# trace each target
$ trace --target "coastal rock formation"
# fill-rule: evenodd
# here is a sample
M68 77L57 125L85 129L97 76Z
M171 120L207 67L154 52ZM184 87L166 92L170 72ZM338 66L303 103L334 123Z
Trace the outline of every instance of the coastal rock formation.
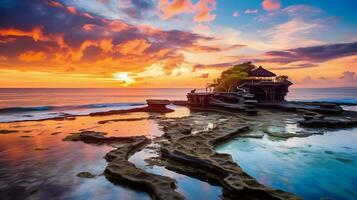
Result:
M66 141L82 141L86 143L99 144L107 144L116 148L105 155L105 159L107 160L108 164L103 174L110 180L114 182L133 186L135 189L140 188L149 193L154 199L163 200L181 200L185 198L182 195L175 191L176 187L176 181L168 177L152 174L138 168L133 164L128 161L129 156L134 153L142 147L151 141L144 136L122 137L104 137L105 133L89 131L86 131L72 134L64 139ZM82 174L83 177L90 174Z
M323 128L345 128L350 127L357 126L357 112L351 111L344 111L341 113L337 115L324 115L314 112L308 111L310 112L304 111L303 110L304 116L304 120L301 120L297 122L302 126L308 127Z
M309 127L336 128L341 127L345 128L355 126L357 126L357 120L355 119L340 118L332 117L328 117L326 118L320 119L316 119L316 118L299 121L299 124L303 126Z
M342 107L336 104L328 103L310 103L306 102L286 101L281 101L283 102L275 103L262 103L259 105L263 108L271 108L283 110L288 111L297 111L302 110L320 113L337 114L343 112L343 111Z
M153 100L149 99L148 101L147 99L147 106L145 107L136 108L124 110L113 110L109 111L101 112L90 113L90 116L100 116L109 115L122 114L136 112L146 112L163 113L167 113L175 111L172 109L167 108L166 106L170 104L171 102L167 100Z
M114 119L106 120L98 121L98 124L104 124L112 122L124 122L122 121L126 122L135 121L139 121L144 120L149 118L145 117L139 117L137 118L132 118L118 119Z
M159 175L151 174L143 170L138 168L133 164L128 161L128 158L131 153L133 153L129 146L124 145L108 153L105 157L108 162L108 166L106 168L104 173L107 178L112 181L132 185L136 188L141 188L146 191L149 192L154 199L163 200L180 200L185 199L182 195L175 191L176 187L176 181L171 178Z
M247 174L233 161L231 156L227 154L218 153L214 150L214 146L229 139L245 133L250 129L237 118L233 117L218 121L217 126L208 129L202 125L201 131L191 131L199 128L193 123L196 119L192 116L171 120L163 120L160 124L162 125L165 132L163 136L169 141L162 143L161 150L161 155L165 162L164 164L168 169L220 185L223 189L223 199L300 199L289 193L279 190L270 189L260 184L253 178Z

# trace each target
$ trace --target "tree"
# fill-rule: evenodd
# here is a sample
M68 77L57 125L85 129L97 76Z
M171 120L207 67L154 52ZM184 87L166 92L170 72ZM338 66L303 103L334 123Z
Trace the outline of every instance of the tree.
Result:
M244 62L246 63L239 64L232 67L222 72L220 77L214 80L213 85L215 86L214 91L217 92L232 92L236 91L237 86L244 83L248 80L250 71L255 68L255 64L254 66L251 62Z

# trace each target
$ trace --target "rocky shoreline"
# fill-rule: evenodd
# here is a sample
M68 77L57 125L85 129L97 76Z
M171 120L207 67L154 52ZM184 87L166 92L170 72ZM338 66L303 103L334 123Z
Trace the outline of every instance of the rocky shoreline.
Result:
M164 165L171 170L186 174L204 180L209 180L223 188L223 194L222 199L235 199L239 198L248 199L300 199L292 194L279 190L270 189L260 184L253 178L247 174L233 161L231 155L218 153L213 149L216 145L243 134L249 130L248 126L233 118L218 124L210 130L204 130L191 135L191 130L195 129L189 125L194 119L194 117L179 118L174 121L162 121L161 123L166 133L162 136L170 142L161 144L161 155L164 160Z
M127 160L130 156L150 142L150 140L144 136L130 137L105 137L103 133L91 132L85 131L87 132L75 133L63 139L66 141L80 141L91 144L108 145L117 148L105 154L105 158L108 164L104 172L105 177L109 180L113 182L131 186L135 189L142 189L149 193L154 199L163 200L180 200L185 198L183 196L175 191L176 187L175 180L164 176L148 173L143 170L138 168Z
M214 147L237 137L249 137L260 138L265 136L282 139L293 137L305 137L316 134L323 134L325 128L343 128L357 126L357 112L343 111L338 114L329 114L301 109L293 112L282 111L275 109L259 109L258 116L251 116L241 113L217 108L191 107L191 112L189 116L174 118L150 115L144 117L112 118L100 119L96 123L100 125L121 122L132 122L146 120L153 120L162 127L163 135L152 140L144 136L115 137L111 136L106 137L107 132L84 130L67 135L63 140L67 142L72 141L79 141L94 145L106 145L115 148L105 155L107 165L103 173L106 178L112 182L142 190L150 194L153 199L181 200L186 198L177 191L176 179L147 172L143 169L137 167L128 160L130 156L146 147L150 143L158 144L158 157L155 162L147 163L154 165L158 164L172 171L192 177L222 187L222 199L300 199L293 194L280 190L269 188L261 184L242 170L238 164L234 162L230 155L216 152ZM166 113L174 111L163 106L159 107L149 106L127 110L118 110L91 114L92 117L123 114L135 112ZM87 178L92 178L96 176L88 172L81 172L77 176ZM17 130L7 130L3 129L1 134L8 134L17 133ZM77 118L67 116L62 120L77 120Z

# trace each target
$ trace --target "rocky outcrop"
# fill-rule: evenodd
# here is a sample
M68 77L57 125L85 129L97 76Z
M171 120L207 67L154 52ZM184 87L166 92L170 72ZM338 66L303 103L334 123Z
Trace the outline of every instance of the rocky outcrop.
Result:
M114 119L106 120L98 121L98 124L104 124L114 122L128 122L135 121L139 121L144 120L149 118L145 117L139 117L137 118L130 118L118 119Z
M146 112L163 113L167 113L175 111L172 109L167 108L167 107L165 106L170 104L170 101L166 100L149 100L151 99L147 100L147 106L145 107L136 108L124 110L114 110L102 112L99 112L91 113L88 115L93 116L100 116L109 115L122 114L136 112Z
M105 170L105 175L110 181L118 182L135 186L135 188L140 188L150 193L153 199L164 200L180 200L185 199L183 196L175 191L176 187L176 182L174 179L167 177L148 173L143 170L138 168L127 160L131 152L128 146L122 146L108 153L105 157L108 162L108 165Z
M273 103L261 103L259 104L261 108L270 108L277 109L294 112L302 109L305 110L321 113L336 114L343 112L343 110L339 105L330 103L331 104L323 103L310 103L306 102L286 101L281 101L283 102Z
M300 125L308 127L331 128L341 128L339 127L345 128L355 126L357 126L357 120L355 119L339 118L333 117L329 117L327 118L320 118L307 119L300 121L299 122Z
M133 164L128 161L129 156L151 141L144 136L124 137L104 137L105 133L89 131L86 131L72 134L64 139L66 141L82 141L86 143L97 144L107 144L116 148L105 155L105 159L107 160L108 164L104 172L104 174L110 181L131 186L136 189L140 188L143 190L148 192L154 199L163 200L181 200L185 198L182 195L175 191L176 187L176 181L173 179L168 177L152 174L138 168ZM88 173L80 174L83 176L89 175Z
M227 140L245 133L250 129L235 118L231 118L227 121L218 122L216 126L209 130L193 131L196 127L190 125L195 119L192 117L178 118L174 121L162 121L161 124L164 128L165 133L163 137L167 138L168 142L162 144L161 151L161 155L167 168L191 176L220 185L223 189L223 199L298 199L298 197L284 191L271 189L260 184L253 178L247 174L235 163L230 155L226 154L218 153L214 150L214 146Z
M357 112L349 111L345 111L340 114L336 115L323 115L315 112L303 110L303 114L304 120L302 120L298 121L299 124L306 127L325 128L343 128L357 126Z

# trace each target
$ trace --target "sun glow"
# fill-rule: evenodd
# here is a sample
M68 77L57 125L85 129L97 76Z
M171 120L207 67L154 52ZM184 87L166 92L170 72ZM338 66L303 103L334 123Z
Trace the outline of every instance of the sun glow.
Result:
M120 72L120 73L113 74L113 75L115 79L120 81L121 82L123 86L128 86L134 83L135 83L135 79L129 76L129 74L124 72Z

